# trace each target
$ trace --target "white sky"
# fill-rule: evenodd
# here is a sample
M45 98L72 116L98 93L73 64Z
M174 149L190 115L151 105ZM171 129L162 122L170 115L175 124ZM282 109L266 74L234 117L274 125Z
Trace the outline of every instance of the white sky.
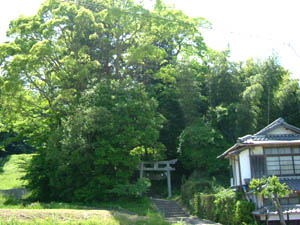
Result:
M290 70L295 78L300 78L300 31L299 27L300 19L300 1L294 0L163 0L168 4L174 4L176 8L181 9L190 16L194 17L198 16L203 17L212 23L213 30L202 30L206 42L208 46L214 49L221 50L226 49L228 45L231 50L231 55L233 60L245 60L251 57L258 57L264 59L274 53L278 55L282 65L287 69ZM16 18L21 14L28 15L32 15L36 13L40 5L45 0L0 0L0 42L5 41L5 33L8 27L9 21ZM154 2L154 0L144 0L147 1Z

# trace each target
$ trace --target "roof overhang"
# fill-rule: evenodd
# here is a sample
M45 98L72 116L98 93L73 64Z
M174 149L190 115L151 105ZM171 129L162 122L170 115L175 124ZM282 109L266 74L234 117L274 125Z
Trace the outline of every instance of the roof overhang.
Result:
M293 140L291 141L253 141L250 143L237 143L230 148L228 149L222 154L217 157L218 159L221 158L227 158L231 155L235 153L238 153L246 149L248 148L246 147L264 146L285 146L300 145L300 140Z

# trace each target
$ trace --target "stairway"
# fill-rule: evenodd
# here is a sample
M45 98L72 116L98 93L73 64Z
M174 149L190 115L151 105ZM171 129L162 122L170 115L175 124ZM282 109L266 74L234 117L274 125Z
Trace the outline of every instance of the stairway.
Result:
M188 217L189 215L178 205L176 201L172 200L154 199L152 199L153 202L157 208L159 212L167 218L170 217Z

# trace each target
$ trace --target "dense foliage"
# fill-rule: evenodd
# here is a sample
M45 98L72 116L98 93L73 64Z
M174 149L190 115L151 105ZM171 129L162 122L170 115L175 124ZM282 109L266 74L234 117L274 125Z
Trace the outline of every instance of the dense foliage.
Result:
M11 22L8 32L10 42L0 44L1 131L19 135L25 144L35 147L37 153L27 168L28 186L37 198L45 200L103 200L116 196L134 196L148 184L132 178L140 160L178 159L175 177L190 176L193 171L208 179L227 176L228 162L215 159L241 136L255 132L280 116L293 125L300 126L299 83L291 79L289 72L282 68L274 55L264 61L250 59L245 62L230 62L230 51L217 52L206 47L198 27L210 25L204 18L190 18L180 11L166 6L161 0L156 0L153 9L149 10L132 0L86 0L74 1L46 0L35 16L21 17Z
M194 195L193 202L193 210L194 214L195 214L201 218L210 219L208 220L219 222L222 224L227 225L255 224L255 220L251 213L255 209L255 205L247 200L239 199L236 193L232 190L224 190L215 194L211 194L197 193Z

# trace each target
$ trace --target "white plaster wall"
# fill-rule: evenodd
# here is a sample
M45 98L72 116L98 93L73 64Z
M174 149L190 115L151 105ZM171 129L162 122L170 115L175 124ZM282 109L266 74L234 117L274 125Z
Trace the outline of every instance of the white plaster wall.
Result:
M296 133L292 131L283 127L279 127L275 129L267 133L267 134L271 135L284 134L294 134Z
M257 155L263 155L263 150L262 146L256 146L251 150L252 152L252 154Z
M239 155L241 171L241 174L242 184L246 184L245 183L244 179L250 179L251 177L251 171L249 155L249 151L248 149L243 151L239 154Z
M234 174L235 178L235 184L236 186L240 185L239 174L239 169L238 156L234 157L235 160L234 160L235 176Z

